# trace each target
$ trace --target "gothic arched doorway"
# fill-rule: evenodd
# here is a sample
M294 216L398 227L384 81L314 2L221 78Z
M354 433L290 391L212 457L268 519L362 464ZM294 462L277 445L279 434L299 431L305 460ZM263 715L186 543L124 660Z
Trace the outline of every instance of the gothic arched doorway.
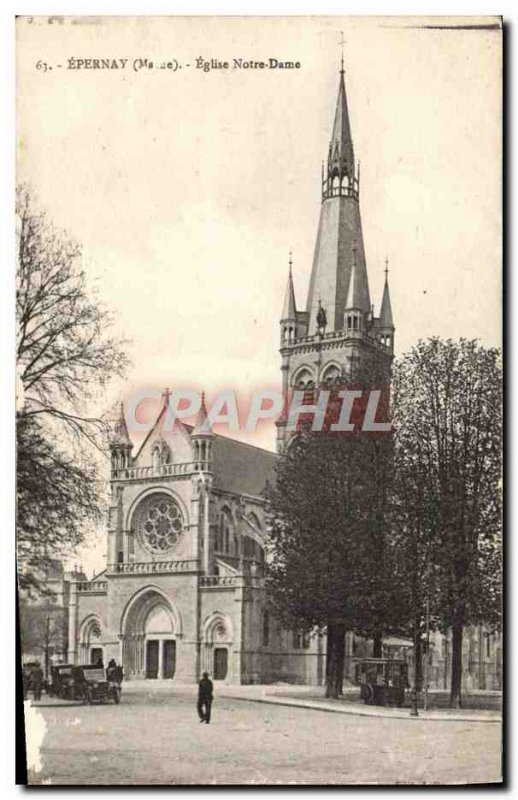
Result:
M104 650L101 638L102 637L100 620L96 615L92 615L83 620L81 625L79 635L79 664L95 664L102 663L104 658Z
M176 669L176 655L177 637L181 632L180 618L169 600L158 588L150 587L140 591L132 599L128 605L122 619L122 661L124 670L129 676L156 679L173 679Z
M215 681L229 679L231 666L230 659L233 636L232 624L228 616L220 612L215 612L205 622L203 635L202 670L210 673Z

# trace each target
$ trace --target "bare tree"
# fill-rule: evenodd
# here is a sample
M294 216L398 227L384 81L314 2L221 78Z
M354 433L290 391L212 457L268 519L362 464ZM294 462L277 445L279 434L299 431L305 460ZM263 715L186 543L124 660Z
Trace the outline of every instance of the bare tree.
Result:
M20 634L22 654L43 655L43 668L44 674L48 679L50 671L51 658L54 653L66 653L67 645L67 617L65 608L54 605L52 595L46 595L40 605L31 605L21 604L20 613Z
M27 188L23 187L17 192L18 256L16 305L17 313L17 350L18 374L23 386L23 398L17 413L17 551L20 588L28 590L41 586L40 576L47 560L70 553L81 541L85 534L100 518L104 487L95 464L105 445L107 426L101 416L91 412L112 379L123 375L127 364L123 341L110 334L111 316L92 295L81 262L81 249L64 232L57 230L37 207Z
M124 343L109 334L112 323L110 315L92 296L81 263L81 248L61 231L57 230L37 207L26 187L22 187L17 194L18 242L17 292L16 299L18 332L17 341L17 361L24 392L24 405L21 415L51 417L76 437L101 446L99 434L103 432L102 420L88 413L88 405L117 376L123 376L127 364Z

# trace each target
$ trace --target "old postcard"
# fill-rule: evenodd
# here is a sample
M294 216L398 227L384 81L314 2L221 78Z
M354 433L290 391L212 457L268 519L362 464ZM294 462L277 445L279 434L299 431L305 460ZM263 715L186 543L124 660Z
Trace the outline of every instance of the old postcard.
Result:
M502 22L498 17L21 17L17 19L16 339L17 343L17 553L19 632L20 717L25 723L27 782L33 785L215 785L492 784L502 782Z

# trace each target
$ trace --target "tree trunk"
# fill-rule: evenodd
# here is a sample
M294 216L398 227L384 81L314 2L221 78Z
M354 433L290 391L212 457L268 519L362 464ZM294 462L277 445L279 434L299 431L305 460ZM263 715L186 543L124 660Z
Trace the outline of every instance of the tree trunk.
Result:
M418 632L415 637L414 642L414 653L415 663L414 667L415 671L414 681L415 689L418 694L422 691L423 683L422 656L422 641L420 633Z
M454 618L452 629L452 651L451 674L450 703L450 708L462 708L461 690L462 668L463 625L460 620Z
M325 696L335 698L342 694L343 688L344 656L345 654L345 634L346 632L344 623L338 623L329 621L327 627L326 679L326 689Z
M44 663L44 673L46 680L49 675L49 659L50 639L49 634L50 624L50 620L48 615L46 618L45 640Z
M382 633L376 633L373 638L373 658L382 658Z

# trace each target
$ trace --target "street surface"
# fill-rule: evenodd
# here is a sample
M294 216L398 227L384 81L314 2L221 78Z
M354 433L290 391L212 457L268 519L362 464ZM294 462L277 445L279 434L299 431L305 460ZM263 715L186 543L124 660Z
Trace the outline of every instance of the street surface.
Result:
M63 784L236 784L461 783L494 782L500 779L501 726L497 723L371 718L216 697L213 707L213 722L208 726L197 721L195 689L171 686L160 690L124 684L121 705L58 705L44 694L38 709L47 726L40 755L43 769L29 776L32 783Z

